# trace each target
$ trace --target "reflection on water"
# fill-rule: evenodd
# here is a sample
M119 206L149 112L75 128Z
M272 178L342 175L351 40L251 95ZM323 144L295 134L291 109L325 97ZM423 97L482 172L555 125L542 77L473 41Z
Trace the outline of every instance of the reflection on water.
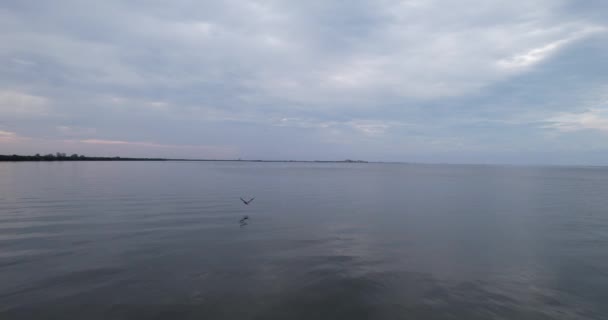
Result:
M69 162L65 163L0 163L0 317L8 319L52 318L65 319L204 319L607 319L608 284L608 169L599 168L558 168L378 164L231 163L181 162ZM250 205L244 205L239 198L248 194L257 197Z

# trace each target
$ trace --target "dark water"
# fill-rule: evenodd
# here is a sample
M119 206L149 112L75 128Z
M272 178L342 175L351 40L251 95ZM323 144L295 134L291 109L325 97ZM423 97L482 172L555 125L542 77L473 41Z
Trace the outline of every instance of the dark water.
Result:
M0 319L608 319L608 168L561 168L371 164L208 163L188 162L70 162L62 163L0 163ZM242 205L238 196L257 196L250 206ZM245 214L251 217L249 224L241 227L237 221Z

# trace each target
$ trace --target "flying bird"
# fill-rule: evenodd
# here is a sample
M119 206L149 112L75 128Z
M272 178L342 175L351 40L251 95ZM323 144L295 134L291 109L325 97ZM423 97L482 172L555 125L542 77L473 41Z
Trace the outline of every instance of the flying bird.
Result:
M239 221L240 223L244 223L250 218L246 215L241 219Z
M244 200L241 196L240 200L246 205L248 205L256 198L254 197L247 201L248 200Z

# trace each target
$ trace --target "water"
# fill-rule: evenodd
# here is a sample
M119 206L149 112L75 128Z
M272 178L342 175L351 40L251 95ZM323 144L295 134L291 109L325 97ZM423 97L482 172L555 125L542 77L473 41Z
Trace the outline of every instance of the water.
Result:
M438 165L170 162L62 162L53 163L0 163L0 319L473 319L608 319L608 168L456 166ZM248 207L240 202L239 196L257 197ZM246 214L251 218L248 225L240 226L238 220Z

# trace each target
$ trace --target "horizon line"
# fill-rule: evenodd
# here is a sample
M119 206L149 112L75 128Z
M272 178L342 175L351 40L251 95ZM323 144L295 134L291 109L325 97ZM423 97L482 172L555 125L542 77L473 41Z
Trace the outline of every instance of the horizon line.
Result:
M279 163L346 163L369 164L400 164L423 165L451 165L474 166L498 166L521 167L607 167L608 164L564 164L530 163L496 163L452 162L431 162L409 161L376 161L344 159L345 160L300 160L270 159L212 159L190 158L134 157L108 156L87 156L74 154L77 158L62 153L62 156L58 157L54 154L40 155L34 155L0 154L0 162L43 162L66 161L171 161L194 162L256 162Z

